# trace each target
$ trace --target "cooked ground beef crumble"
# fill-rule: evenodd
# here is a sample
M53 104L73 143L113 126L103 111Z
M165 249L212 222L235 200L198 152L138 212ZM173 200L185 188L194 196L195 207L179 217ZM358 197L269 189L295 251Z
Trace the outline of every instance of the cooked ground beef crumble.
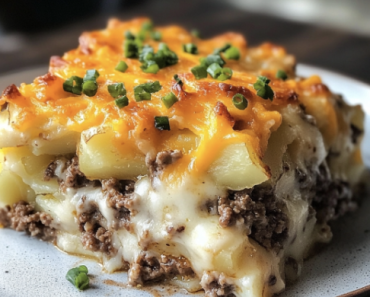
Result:
M213 271L211 272L206 272L204 273L200 283L205 292L205 296L208 297L235 297L234 290L234 285L230 283L224 273L220 273Z
M284 211L286 207L284 202L277 199L274 194L272 189L266 187L256 186L253 188L240 191L230 191L228 196L218 198L218 211L220 215L219 222L222 227L226 227L231 226L238 222L244 224L247 230L247 234L263 246L277 252L283 247L283 243L288 234L288 217Z
M141 252L136 262L131 264L129 272L129 284L135 286L139 284L143 284L150 281L159 281L163 280L167 278L171 278L177 275L188 276L193 276L194 273L189 262L186 258L182 257L174 257L163 255L159 257L150 256L147 252Z
M51 216L47 213L35 211L34 207L27 202L21 201L16 203L11 207L7 206L7 207L0 209L0 224L5 227L9 227L18 231L24 231L30 235L38 238L45 241L51 241L55 239L56 235L56 230L51 226L52 220Z

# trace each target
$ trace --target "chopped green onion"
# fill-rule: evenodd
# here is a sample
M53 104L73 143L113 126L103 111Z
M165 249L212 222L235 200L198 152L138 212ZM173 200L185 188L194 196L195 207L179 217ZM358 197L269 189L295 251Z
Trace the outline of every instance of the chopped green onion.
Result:
M197 38L201 38L201 36L199 30L195 29L194 28L191 32L191 36L192 35Z
M192 68L191 67L191 71L197 80L204 78L208 77L207 76L207 68L205 66L199 65L197 66L196 66Z
M77 95L81 95L82 91L82 86L83 80L81 77L75 76L73 76L69 78L63 83L63 90Z
M210 66L211 64L215 63L219 64L219 66L223 67L225 65L225 61L222 59L220 55L216 54L211 54L213 55L209 55L205 58L201 58L200 60L201 64L202 65L206 67Z
M177 83L178 84L181 86L183 85L183 82L182 81L176 73L174 76L174 79Z
M76 288L80 290L84 290L88 288L89 287L89 283L88 270L86 266L82 265L81 266L74 268L70 269L67 273L66 275L66 279L73 284Z
M283 70L278 70L276 74L276 78L284 80L286 80L288 77L285 71Z
M232 101L235 107L241 110L243 110L247 108L248 106L248 102L247 100L242 94L238 93L233 96Z
M231 78L233 73L231 69L229 68L222 68L219 64L215 63L213 63L207 68L207 72L214 78L218 80L223 81Z
M121 61L116 65L115 70L122 72L124 72L128 69L128 65L125 63L127 62Z
M196 45L192 43L188 43L183 45L183 51L187 53L194 54L198 54L198 50Z
M116 99L115 100L115 104L120 108L122 108L128 105L129 104L129 100L128 100L127 96L124 96L120 97Z
M148 21L142 24L142 30L148 31L152 31L154 27L152 22L150 21Z
M151 35L152 39L156 41L161 41L162 37L162 33L158 31L154 31L156 32L152 32Z
M210 74L212 78L217 78L220 74L221 76L222 71L222 67L218 64L216 63L211 64L207 69L207 72Z
M137 40L133 40L127 39L124 43L124 53L126 58L138 58L139 56L139 48L141 47L139 42Z
M170 130L170 126L168 117L166 116L157 116L154 118L154 122L155 128L157 128L159 130Z
M163 97L161 99L163 103L166 107L168 109L174 105L172 104L175 104L178 100L178 99L174 93L172 92L171 92L167 94Z
M84 94L90 97L94 96L97 92L98 88L96 81L88 80L83 83L82 90Z
M176 64L178 60L177 54L170 50L166 44L160 43L158 47L158 52L154 54L154 49L150 46L147 45L142 48L140 52L139 59L142 63L141 69L145 72L150 73L156 73L162 68Z
M163 68L169 66L174 65L178 63L178 57L176 53L170 50L166 44L164 43L160 43L158 47L158 51L157 53L158 57L161 57L164 61L164 66L160 68Z
M156 74L160 69L158 65L155 61L148 61L143 64L142 64L140 68L144 71L142 72Z
M159 82L160 81L154 81L156 82L151 82L138 85L139 86L134 87L134 93L135 101L138 102L146 100L151 100L151 93L154 93L159 91L162 87Z
M134 97L136 102L147 101L147 100L151 100L151 93L146 92L144 89L141 85L134 87Z
M221 54L219 53L224 52L231 47L231 44L230 43L226 43L224 46L218 49L215 49L213 53L216 54Z
M228 48L224 53L224 55L227 59L238 60L240 57L240 53L238 48L231 46L233 47Z
M148 61L150 60L154 60L155 56L154 55L154 50L151 46L147 45L146 45L140 50L139 61L142 62Z
M87 70L85 75L83 79L84 82L89 81L96 81L96 80L100 75L98 71L94 69L90 70Z
M160 43L158 46L158 50L160 51L161 50L165 50L163 51L169 50L168 46L164 43Z
M126 31L124 36L125 36L126 39L131 40L135 40L135 36L129 31Z
M118 97L126 95L126 91L125 87L123 83L115 83L107 86L108 90L108 91L113 98L118 98Z
M154 82L150 82L139 85L140 86L142 86L146 92L150 93L154 93L159 91L163 88L162 87L159 82L160 81L156 81Z
M259 76L256 82L256 83L253 84L254 88L257 92L257 95L262 98L265 99L270 99L272 102L274 95L274 93L272 89L268 84L270 83L270 81L267 77L263 76Z

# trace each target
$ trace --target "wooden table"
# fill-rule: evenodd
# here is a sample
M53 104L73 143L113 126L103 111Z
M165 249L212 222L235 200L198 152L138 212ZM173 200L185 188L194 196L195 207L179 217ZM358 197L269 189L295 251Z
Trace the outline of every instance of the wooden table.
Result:
M180 24L190 29L198 28L204 38L226 31L237 31L243 33L247 38L250 45L256 45L266 40L285 46L288 51L296 56L298 62L325 68L348 75L370 84L370 38L358 36L348 33L309 25L287 21L268 16L251 13L238 9L230 5L226 1L198 0L159 0L155 1L144 1L139 5L133 6L117 12L115 16L122 19L129 19L136 16L150 16L156 24L162 25L172 23ZM19 50L6 53L0 53L0 74L13 71L22 68L26 68L47 64L51 55L61 55L66 51L77 46L78 42L78 37L82 31L104 28L109 15L101 14L85 20L46 32L24 36L24 43Z

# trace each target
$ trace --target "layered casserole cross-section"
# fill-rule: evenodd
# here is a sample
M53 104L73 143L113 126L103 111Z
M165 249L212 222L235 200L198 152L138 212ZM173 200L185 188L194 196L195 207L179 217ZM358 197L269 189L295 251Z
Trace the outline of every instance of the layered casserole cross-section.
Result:
M35 79L32 84L12 85L5 89L0 100L0 224L52 242L63 251L93 257L102 263L106 272L128 270L129 283L133 286L162 281L169 282L193 292L203 289L208 297L234 296L267 297L282 291L287 283L299 276L304 258L311 254L317 244L330 241L332 235L328 222L356 208L359 183L364 168L359 147L363 130L363 112L359 106L348 106L341 97L331 92L318 76L303 78L295 74L295 59L279 46L268 43L250 48L242 35L228 33L209 39L202 39L177 26L156 27L147 19L135 19L127 22L111 20L105 30L81 34L79 47L59 57L51 57L49 73Z

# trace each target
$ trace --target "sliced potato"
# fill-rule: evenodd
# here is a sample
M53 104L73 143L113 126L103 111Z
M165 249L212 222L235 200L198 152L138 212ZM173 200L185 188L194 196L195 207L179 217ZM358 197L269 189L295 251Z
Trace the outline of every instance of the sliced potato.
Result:
M114 177L120 179L134 179L141 175L147 174L147 168L145 164L145 156L141 154L132 152L122 153L114 144L115 134L112 130L102 131L98 131L98 133L91 136L91 129L82 133L80 145L78 149L80 170L90 179L100 179Z
M212 164L208 172L209 172L212 177L219 185L224 186L232 190L239 190L247 188L251 188L255 185L259 184L269 179L269 173L261 165L248 151L244 143L240 143L236 144L232 144L228 146L223 150L218 158Z
M45 154L46 155L56 155L67 154L76 152L77 143L80 136L80 133L69 131L64 133L56 138L51 137L50 139L41 137L32 140L30 145L32 149L33 154L37 156Z
M0 207L7 205L11 205L22 200L30 202L34 201L35 197L35 193L29 186L25 184L19 176L10 171L5 169L0 174Z
M71 233L78 233L79 230L74 217L73 212L75 212L75 209L68 199L60 199L50 194L45 195L38 195L36 198L36 210L46 212L54 219L54 223L59 225L58 229L70 232Z
M36 156L32 154L28 147L20 147L16 148L10 148L2 149L6 160L4 163L4 167L16 174L22 178L24 183L28 184L34 191L38 194L54 193L58 191L59 185L56 179L52 179L48 181L44 181L44 172L48 165L54 160L54 156L46 155Z

